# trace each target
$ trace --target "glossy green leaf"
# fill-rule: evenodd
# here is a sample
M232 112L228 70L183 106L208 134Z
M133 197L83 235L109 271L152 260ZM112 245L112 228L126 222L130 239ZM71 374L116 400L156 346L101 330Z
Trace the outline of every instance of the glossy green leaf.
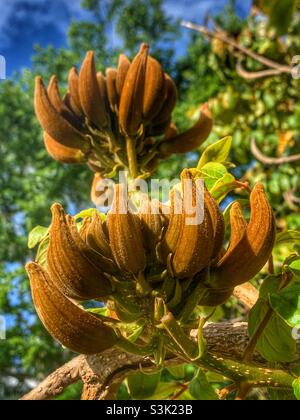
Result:
M222 178L217 181L210 191L214 199L219 203L232 191L237 187L234 176L229 173L226 173Z
M270 302L274 310L292 327L300 328L300 283L292 283L292 284L278 292L270 295Z
M300 378L296 379L293 383L293 388L295 396L297 400L300 400Z
M212 162L216 162L221 163L226 161L229 155L232 143L232 137L228 136L207 147L205 151L203 153L201 157L199 162L198 167L199 170L203 168L206 164Z
M192 397L193 397L198 400L219 400L218 396L215 391L211 385L208 381L205 374L200 370L199 370L196 376L191 382L189 385L189 391Z
M40 265L45 268L47 267L47 255L50 239L50 238L48 234L42 241L39 246L36 257L36 262Z
M292 328L278 315L275 312L267 325L258 341L256 348L259 353L267 360L271 362L289 362L295 360L296 350L296 342L292 337ZM258 326L264 318L269 308L268 303L263 299L259 299L257 303L250 312L249 317L249 323L248 325L250 338L254 334Z
M37 226L29 233L28 240L28 248L31 249L35 248L45 237L48 233L50 228L42 226Z
M210 162L201 168L200 173L201 178L203 178L205 182L206 187L210 190L214 187L215 184L224 177L224 175L228 174L227 170L225 166L219 163Z
M128 390L132 398L137 400L140 399L146 399L151 397L155 392L160 381L161 374L160 372L151 374L141 372L137 372L130 375L127 379L127 384Z
M289 266L290 269L294 275L297 279L300 279L300 259L293 261Z
M275 245L290 244L299 244L300 242L300 231L294 230L287 230L277 234L276 239Z

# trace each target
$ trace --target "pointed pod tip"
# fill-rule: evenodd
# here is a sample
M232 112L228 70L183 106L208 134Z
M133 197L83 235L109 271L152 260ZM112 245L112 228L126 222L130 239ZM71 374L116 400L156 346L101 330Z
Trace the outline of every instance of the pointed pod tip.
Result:
M252 194L256 192L263 192L264 194L265 190L264 185L260 182L258 183L254 186L254 187L252 191Z
M144 52L148 53L149 51L149 44L147 43L142 43L140 47L139 53L144 53Z
M39 270L40 268L40 267L37 263L33 262L28 262L25 266L25 270L26 270L28 274L30 274Z
M58 203L54 203L51 207L51 212L53 217L57 215L61 216L59 215L63 214L64 215L65 213L63 208L61 204Z
M233 203L230 210L230 214L235 213L237 211L242 211L242 207L240 203L237 201Z

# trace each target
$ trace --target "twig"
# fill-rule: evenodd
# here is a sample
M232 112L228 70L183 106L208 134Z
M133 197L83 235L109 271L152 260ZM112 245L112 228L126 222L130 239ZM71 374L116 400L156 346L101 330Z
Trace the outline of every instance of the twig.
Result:
M293 69L291 66L283 65L258 54L243 46L236 41L232 38L227 35L220 32L215 31L211 31L207 28L203 26L194 24L191 22L182 21L181 24L182 26L196 31L201 33L210 38L214 38L219 40L226 44L231 46L245 55L250 57L256 61L264 65L281 73L286 73L291 74Z
M258 147L254 138L252 138L251 141L251 151L255 158L262 163L266 165L280 165L288 163L292 163L295 162L300 161L300 154L285 157L277 158L272 158L265 155L260 151Z
M266 77L274 76L282 74L281 70L274 69L270 69L254 72L249 72L245 70L240 61L236 65L236 70L238 75L243 78L247 80L253 80L260 79Z

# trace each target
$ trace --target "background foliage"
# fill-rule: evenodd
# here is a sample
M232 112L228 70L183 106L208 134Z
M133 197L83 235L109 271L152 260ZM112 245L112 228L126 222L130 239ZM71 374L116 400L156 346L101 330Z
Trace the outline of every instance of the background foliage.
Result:
M71 356L54 343L36 318L29 291L28 280L23 268L25 262L32 257L27 248L27 234L36 224L48 225L50 221L49 207L53 201L61 202L71 212L91 206L89 187L92 175L84 166L62 166L49 158L44 149L41 131L35 118L32 103L34 74L42 74L46 80L54 72L62 82L67 80L67 72L72 64L79 64L87 50L94 49L100 69L116 64L118 52L125 50L132 57L141 41L150 42L152 54L158 58L175 79L179 90L179 102L174 116L179 129L188 127L196 117L199 106L206 101L210 102L215 118L214 132L209 141L232 134L234 141L232 159L237 166L233 172L251 183L261 180L266 184L273 206L279 218L279 228L300 229L299 201L292 205L283 198L285 193L291 193L299 199L300 164L288 164L277 166L266 166L255 160L250 150L250 139L254 136L259 147L269 156L282 156L299 153L300 135L300 112L299 81L285 74L248 81L237 75L236 68L237 59L230 48L221 42L210 42L198 33L191 31L188 47L183 55L176 54L174 43L183 35L179 23L168 17L160 0L84 0L81 6L93 13L93 20L86 22L73 22L70 27L68 48L58 49L36 47L32 71L25 71L0 84L0 314L5 315L8 327L7 339L0 342L0 398L16 398L26 391L34 381L38 381ZM287 1L284 20L279 0L265 1L259 0L255 2L256 9L244 22L235 15L233 1L216 20L217 25L245 46L256 52L277 62L289 65L300 48L300 26L299 1ZM161 177L172 176L185 166L198 160L199 152L183 158L172 158L162 164L158 172ZM197 398L206 380L200 372L181 397ZM185 380L193 377L192 367L187 367L185 372L176 371L165 373L164 382ZM243 63L248 71L258 71L262 66L248 57ZM111 48L110 32L112 23L120 40L119 47ZM77 387L66 394L64 398L76 398L80 391ZM121 389L120 398L128 398L128 384ZM166 390L162 382L160 398ZM227 317L232 311L226 310ZM210 398L214 391L211 387Z

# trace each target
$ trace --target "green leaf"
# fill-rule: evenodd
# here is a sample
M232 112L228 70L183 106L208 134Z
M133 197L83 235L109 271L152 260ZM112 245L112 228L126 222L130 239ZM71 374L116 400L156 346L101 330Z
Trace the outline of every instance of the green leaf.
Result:
M176 379L184 379L185 377L185 368L184 364L180 364L182 365L175 366L171 366L167 368L167 369L172 376Z
M270 294L276 293L279 291L281 282L281 276L280 274L278 275L270 275L266 277L262 284L260 288L260 296L261 298L265 298L265 301L269 299Z
M40 226L36 226L29 234L28 239L28 248L31 249L35 248L45 237L48 233L49 231L49 227Z
M270 294L270 302L274 310L292 327L300 328L300 283L293 283L275 294Z
M290 269L294 275L297 279L300 279L300 259L297 260L292 262L289 266Z
M203 153L200 159L197 169L201 169L208 163L212 162L216 162L221 163L226 161L229 155L232 143L232 137L228 136L207 147L205 151Z
M277 233L275 245L290 244L299 244L300 242L300 231L294 230L287 230L278 234Z
M198 400L219 400L219 399L215 391L211 385L208 381L205 374L200 370L199 370L196 376L191 382L189 385L189 391L192 397L193 397Z
M278 315L275 312L267 325L258 341L256 348L259 353L267 360L271 362L289 362L295 360L296 350L296 342L292 337L292 330L288 324ZM259 299L257 303L250 312L249 317L249 332L250 338L254 334L258 326L264 318L269 308L268 303L263 299Z
M218 180L210 191L214 199L219 203L225 198L227 194L234 190L237 187L235 183L236 180L235 180L234 176L229 173L226 173L222 178Z
M210 162L212 163L207 163L201 170L199 176L204 179L206 187L210 190L211 190L218 181L224 177L224 175L228 174L227 170L225 166L219 163L214 163Z
M295 396L297 400L300 400L300 378L296 379L293 383L293 388Z
M83 219L86 217L92 217L96 210L98 209L94 208L90 208L82 211L73 217L76 219L74 220ZM101 218L104 219L105 219L105 215L101 213L100 214Z
M127 379L127 384L128 390L132 398L137 400L140 399L146 399L151 397L155 392L160 381L161 374L160 372L151 374L146 374L142 372L137 372L130 375Z
M101 308L90 308L86 309L86 311L95 315L97 315L101 317L107 317L108 315L108 309L107 307L103 307Z
M39 246L36 257L36 262L40 265L45 268L47 267L47 255L50 239L50 237L48 233L47 235L42 241Z

